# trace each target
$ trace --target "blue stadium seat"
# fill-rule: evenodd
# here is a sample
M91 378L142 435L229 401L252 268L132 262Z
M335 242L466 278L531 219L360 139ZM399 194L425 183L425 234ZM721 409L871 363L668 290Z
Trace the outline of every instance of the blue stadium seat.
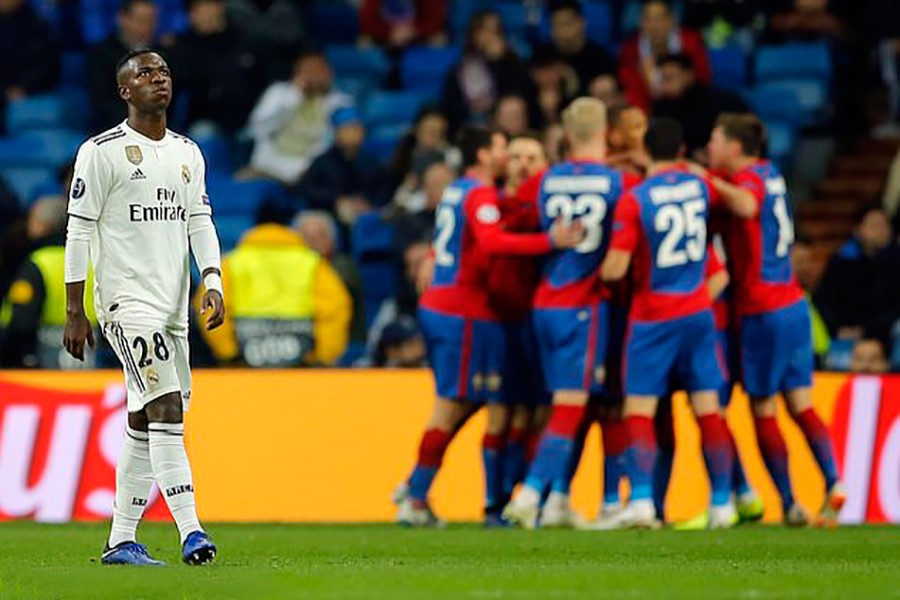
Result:
M405 88L419 90L434 100L440 97L446 75L459 59L460 55L459 47L451 47L442 48L423 47L411 48L404 53L401 65L401 79Z
M225 175L212 174L207 179L207 190L217 223L219 217L240 217L250 219L254 219L259 208L268 200L276 200L281 191L278 184L269 180L236 181Z
M764 46L757 49L755 63L755 73L757 82L764 82L789 79L808 79L826 82L830 80L832 72L831 56L827 42L814 42L812 43L791 43L779 45Z
M797 138L796 130L791 124L782 122L773 121L766 123L767 143L767 154L770 159L774 161L784 170L790 167L791 158L793 155L793 151Z
M380 125L391 124L406 124L411 122L425 102L423 95L417 91L407 90L403 91L378 91L370 93L363 109L364 120L367 126L373 128Z
M527 35L528 25L525 5L520 2L501 2L496 4L493 8L500 16L504 31L507 37L514 37L525 38Z
M231 250L236 246L243 234L254 226L254 219L244 216L215 216L215 223L223 253Z
M312 11L311 22L307 29L317 41L324 45L337 44L352 44L356 42L359 35L359 21L356 9L349 3L339 0L315 1Z
M86 80L86 54L75 52L67 52L62 55L61 61L60 84L61 87L84 87Z
M826 369L834 371L849 371L853 351L854 341L845 339L833 339L824 360L824 365Z
M362 149L370 156L374 157L379 164L384 165L390 161L400 141L410 128L410 123L405 123L401 124L391 124L378 126L368 132Z
M0 174L19 199L21 206L28 206L37 198L41 189L45 189L54 182L56 174L55 169L47 167L0 167Z
M111 34L116 29L116 19L120 0L79 0L78 4L79 18L83 38L87 45L93 45L101 41ZM158 34L180 33L187 29L187 17L183 0L154 0L158 10Z
M381 86L373 84L372 80L366 78L346 77L338 76L335 80L335 88L340 91L352 97L356 105L363 105L372 91Z
M382 50L378 48L359 48L349 45L334 45L327 48L325 53L338 78L350 78L370 81L373 87L379 87L387 75L390 69L390 65L387 58Z
M359 266L363 289L364 305L367 324L371 324L383 301L391 297L396 293L397 283L397 269L392 260L394 235L394 228L390 223L386 223L376 211L359 216L351 231L351 253Z
M85 123L84 118L87 100L85 95L76 93L71 95L51 94L31 96L21 100L9 103L6 118L7 131L12 135L31 130L42 129L59 129L63 128L80 129Z
M232 172L233 166L231 151L228 140L218 135L202 135L191 138L196 142L202 153L206 164L207 173L220 173L227 176Z
M781 121L797 126L801 125L807 120L808 116L794 90L778 85L770 84L756 87L743 93L745 98L752 108L763 120Z
M712 69L713 81L716 86L733 91L739 91L747 86L748 80L747 58L742 48L732 43L723 47L710 49L708 53Z
M15 136L0 138L0 168L9 167L43 167L56 168L74 159L78 147L84 139L81 134L68 130L46 130L44 131L32 131Z
M467 30L472 16L478 11L487 9L492 7L492 3L487 0L456 0L450 7L448 11L448 27L452 40L459 44L464 44Z
M608 2L595 0L582 3L587 29L587 35L589 39L599 45L613 49L617 46L613 31L614 21L612 6ZM551 29L549 10L545 7L542 14L541 21L538 27L538 37L541 42L546 43L550 41L550 27Z

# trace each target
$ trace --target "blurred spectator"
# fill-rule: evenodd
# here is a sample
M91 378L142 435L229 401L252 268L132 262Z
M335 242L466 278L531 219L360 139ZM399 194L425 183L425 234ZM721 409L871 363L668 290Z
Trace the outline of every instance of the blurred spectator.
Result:
M753 47L753 29L762 12L762 2L758 0L688 0L683 2L684 10L683 24L687 27L703 31L708 45L715 47L720 47L732 41L736 41L748 51Z
M295 189L298 196L310 208L326 211L335 216L342 224L349 225L353 223L360 212L370 210L374 202L373 193L378 173L373 161L361 151L366 132L358 111L350 106L336 109L332 114L331 123L334 133L334 143L326 152L316 158L302 177Z
M91 367L94 363L94 352L87 348L84 362L73 360L60 345L65 324L66 307L64 277L64 255L66 215L66 201L62 198L46 198L35 203L29 212L27 224L27 237L31 242L32 251L19 270L0 311L0 365L7 367L76 368ZM93 325L97 323L93 308L93 294L87 293L85 301L86 312Z
M671 54L659 59L657 72L659 80L657 99L653 102L652 111L654 116L672 118L680 122L683 128L687 154L691 156L705 148L717 118L721 113L728 112L742 113L749 110L746 104L740 96L731 92L713 87L699 79L690 57L685 54Z
M866 211L859 220L853 237L841 247L829 263L815 295L815 301L832 335L840 339L858 339L866 332L882 339L886 339L894 322L900 315L900 259L888 218L881 208L873 208Z
M620 54L619 69L619 78L624 87L627 99L631 103L649 111L652 100L660 94L661 80L658 63L659 59L670 54L686 54L693 65L696 80L700 83L707 84L711 82L711 69L702 37L695 31L679 27L670 4L664 0L648 0L643 6L640 30L623 43Z
M352 106L352 99L347 95L332 89L333 73L330 64L321 52L309 52L300 56L296 62L293 79L271 84L256 105L250 116L248 127L255 143L248 176L259 175L273 178L287 184L293 184L297 182L315 158L327 150L332 139L331 116L337 107Z
M365 44L373 42L390 49L401 49L413 44L436 44L445 42L444 28L447 15L447 0L363 0L360 12L361 43Z
M616 71L616 63L612 56L602 47L588 39L585 20L581 3L577 0L550 0L549 7L551 26L551 42L537 50L554 57L569 67L573 75L578 96L588 94L591 82L600 75L614 75Z
M817 272L813 246L808 239L798 235L792 248L792 253L791 257L793 270L798 282L803 289L809 306L812 332L813 351L818 363L821 364L828 352L831 343L831 339L828 329L820 313L813 300L812 295L816 289L817 277Z
M559 123L560 112L566 104L578 94L578 83L574 71L563 62L554 51L538 49L532 56L529 66L531 79L536 87L536 100L539 114L537 119L531 119L535 126L542 125L551 125Z
M353 299L353 316L350 329L350 340L355 341L365 341L366 337L362 281L357 265L349 255L338 253L338 231L334 220L328 212L316 210L307 210L297 214L293 223L293 228L308 247L315 251L330 264L341 279Z
M426 366L427 358L425 342L415 320L407 315L401 317L387 325L383 330L377 343L373 362L373 366L383 368L416 368Z
M493 126L510 136L520 135L530 129L527 104L524 98L514 95L509 95L499 99L494 110L493 122Z
M844 37L847 33L846 25L835 11L836 2L832 0L776 0L769 21L769 38L774 41L780 41L797 39L806 40L810 39L827 38L839 39Z
M105 40L91 49L87 58L87 86L92 108L92 128L101 131L112 127L127 117L127 105L119 98L115 69L117 62L128 52L135 49L151 46L156 38L158 23L158 10L153 0L122 0L116 19L117 30Z
M643 141L648 128L648 117L640 107L625 105L615 105L608 108L608 155L606 161L608 165L630 172L643 175L649 166L650 159Z
M422 176L426 169L435 162L444 162L454 165L459 162L458 153L450 144L447 138L447 119L439 109L428 107L419 112L409 132L404 135L395 151L387 172L388 188L396 199L405 198L421 189ZM398 204L403 205L402 199Z
M447 186L453 181L456 176L455 171L445 163L437 162L427 168L422 178L423 182L420 190L411 195L404 203L404 212L395 217L395 245L402 250L415 241L431 237L435 223L435 211Z
M234 250L225 256L223 263L223 284L229 303L225 325L211 332L200 329L219 363L244 363L252 367L274 368L304 366L325 366L334 364L346 350L353 307L350 295L336 272L290 228L278 224L263 223L248 231ZM194 298L198 307L203 289Z
M226 0L188 0L189 30L178 37L172 51L172 67L180 91L188 95L187 116L193 135L223 134L231 136L243 126L265 82L261 78L258 50L250 36L235 26L226 15Z
M59 72L59 50L53 40L49 27L40 19L26 0L0 0L0 75L0 134L5 128L5 103L22 99L33 94L47 91L57 83Z
M864 337L856 341L853 347L850 363L850 371L857 374L875 375L879 375L887 373L889 368L885 343L877 338Z
M589 89L589 95L602 101L608 107L625 103L624 96L617 80L614 75L600 75L590 82Z
M225 0L229 22L253 40L263 55L264 74L261 74L266 82L283 79L290 76L293 60L302 50L305 34L303 19L300 4L292 0Z
M547 128L544 133L544 141L548 162L553 165L563 160L567 157L568 151L565 133L561 125L556 124Z
M493 11L487 10L476 13L470 20L464 51L460 62L448 73L443 90L442 107L448 119L451 130L455 131L467 123L487 123L499 98L509 95L517 95L527 98L535 98L534 86L526 66L510 47L506 39L499 15ZM531 108L537 116L537 105Z

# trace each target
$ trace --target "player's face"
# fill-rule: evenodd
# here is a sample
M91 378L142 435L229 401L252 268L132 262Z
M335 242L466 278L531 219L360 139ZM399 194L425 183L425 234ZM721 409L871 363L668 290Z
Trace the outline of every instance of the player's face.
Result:
M140 55L132 59L125 67L123 77L120 81L120 96L139 111L148 113L163 112L167 109L172 97L172 79L168 65L158 54L150 53Z
M647 132L648 126L647 116L641 108L634 107L626 110L621 114L618 128L621 133L622 143L626 151L642 150L644 147L644 138Z
M509 145L509 157L507 165L507 170L510 180L515 183L519 183L543 170L547 165L546 157L543 146L538 141L525 138L521 138L512 141Z
M731 159L730 155L731 149L729 139L725 136L721 127L716 127L712 133L707 148L710 166L714 169L727 169Z

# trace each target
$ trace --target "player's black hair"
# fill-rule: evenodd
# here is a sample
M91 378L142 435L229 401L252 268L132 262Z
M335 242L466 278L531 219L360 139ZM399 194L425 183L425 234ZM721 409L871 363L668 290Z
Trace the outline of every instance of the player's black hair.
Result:
M668 11L672 13L672 4L670 0L643 0L642 8L651 5L655 4L659 4L665 6Z
M607 107L607 120L608 126L610 129L619 125L622 115L627 111L637 107L626 102L617 102L608 106Z
M194 6L203 2L216 2L221 3L225 0L186 0L186 8L189 12Z
M694 63L691 57L684 53L679 52L677 53L669 53L662 56L657 60L657 66L662 67L668 65L675 65L686 71L694 71Z
M146 54L159 54L156 50L148 47L144 47L131 50L122 57L119 60L116 65L115 72L117 77L122 68L131 60L136 57Z
M478 152L483 149L488 149L491 147L494 135L501 133L497 130L481 127L470 126L463 129L459 134L457 143L462 155L463 167L472 167L478 165Z
M551 0L549 3L549 12L551 16L559 11L566 10L573 11L581 17L584 18L584 10L580 0Z
M147 4L151 5L156 6L155 0L121 0L120 4L118 9L120 13L129 13L133 7L139 4Z
M715 126L721 129L726 138L740 143L746 156L757 157L762 156L763 151L766 140L766 132L764 123L753 113L723 113L717 118Z
M671 118L662 117L651 120L645 137L645 145L653 161L668 161L677 160L680 156L684 146L683 129L679 122Z

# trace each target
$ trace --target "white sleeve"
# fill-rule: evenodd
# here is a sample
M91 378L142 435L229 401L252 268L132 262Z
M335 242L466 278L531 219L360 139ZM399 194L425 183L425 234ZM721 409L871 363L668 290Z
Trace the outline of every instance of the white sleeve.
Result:
M212 213L210 201L206 192L205 179L205 162L198 148L197 157L190 202L190 210L188 228L191 249L201 275L210 267L221 271L221 257L219 243L216 230L212 218Z
M71 283L85 281L88 274L89 252L90 240L97 226L95 221L72 215L68 221L65 249L65 283Z
M195 155L193 174L189 191L191 196L189 199L189 216L192 217L198 215L211 215L212 211L210 201L206 191L205 170L205 162L202 154L199 149L195 147Z
M77 154L71 188L69 194L68 213L84 220L95 221L99 219L107 196L112 184L112 176L110 166L98 147L91 141L86 141L80 148Z

